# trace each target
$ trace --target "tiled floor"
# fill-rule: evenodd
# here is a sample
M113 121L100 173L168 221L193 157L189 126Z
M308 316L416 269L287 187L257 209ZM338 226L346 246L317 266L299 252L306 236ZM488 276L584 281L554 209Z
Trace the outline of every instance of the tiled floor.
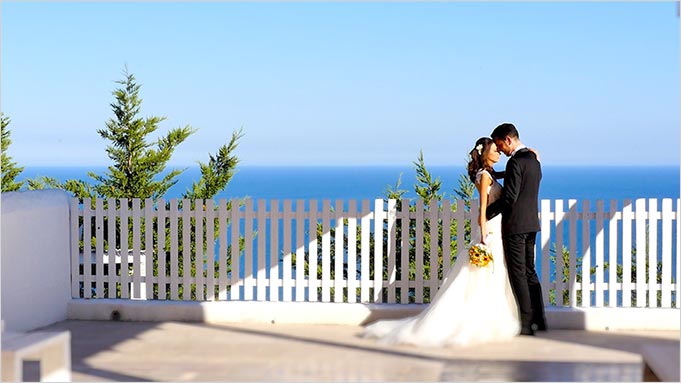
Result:
M533 337L518 337L509 342L466 348L418 348L410 346L383 346L373 340L358 338L361 327L322 325L208 324L204 323L160 322L64 321L43 329L71 330L72 341L72 380L77 381L292 381L300 382L341 381L643 381L644 366L641 349L649 346L679 347L679 333L674 331L591 332L568 330L552 330Z

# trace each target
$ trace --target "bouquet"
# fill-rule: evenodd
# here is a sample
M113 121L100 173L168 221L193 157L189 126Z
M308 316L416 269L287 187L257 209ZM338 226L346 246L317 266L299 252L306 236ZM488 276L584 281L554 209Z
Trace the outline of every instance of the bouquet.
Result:
M481 243L479 243L470 247L469 252L469 257L470 263L476 266L481 267L485 267L491 262L493 262L493 257L487 246Z

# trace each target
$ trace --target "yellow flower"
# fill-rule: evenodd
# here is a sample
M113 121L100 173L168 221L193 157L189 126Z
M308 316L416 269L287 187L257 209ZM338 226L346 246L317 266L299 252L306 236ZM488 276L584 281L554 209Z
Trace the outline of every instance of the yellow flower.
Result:
M473 245L469 250L469 262L474 265L479 267L483 267L487 266L491 262L493 262L493 258L492 255L484 244L478 243L480 244Z

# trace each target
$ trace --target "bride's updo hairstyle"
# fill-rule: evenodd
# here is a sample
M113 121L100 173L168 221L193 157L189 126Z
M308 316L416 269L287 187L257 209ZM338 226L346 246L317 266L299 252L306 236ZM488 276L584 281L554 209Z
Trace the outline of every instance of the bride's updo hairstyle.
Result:
M469 152L470 160L467 166L468 173L469 177L474 184L476 182L476 178L477 172L481 169L485 169L489 171L492 175L492 168L486 168L484 159L489 151L491 146L494 142L491 138L487 137L480 137L476 142L473 149Z

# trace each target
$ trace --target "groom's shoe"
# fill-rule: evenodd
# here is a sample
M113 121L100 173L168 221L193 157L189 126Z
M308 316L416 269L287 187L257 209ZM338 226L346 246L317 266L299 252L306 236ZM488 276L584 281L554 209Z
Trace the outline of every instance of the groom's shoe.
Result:
M533 330L532 329L532 328L523 327L522 329L521 327L520 335L533 336L535 335Z
M547 328L545 323L541 323L539 324L533 323L531 326L532 330L535 331L539 331L543 332L547 331Z

